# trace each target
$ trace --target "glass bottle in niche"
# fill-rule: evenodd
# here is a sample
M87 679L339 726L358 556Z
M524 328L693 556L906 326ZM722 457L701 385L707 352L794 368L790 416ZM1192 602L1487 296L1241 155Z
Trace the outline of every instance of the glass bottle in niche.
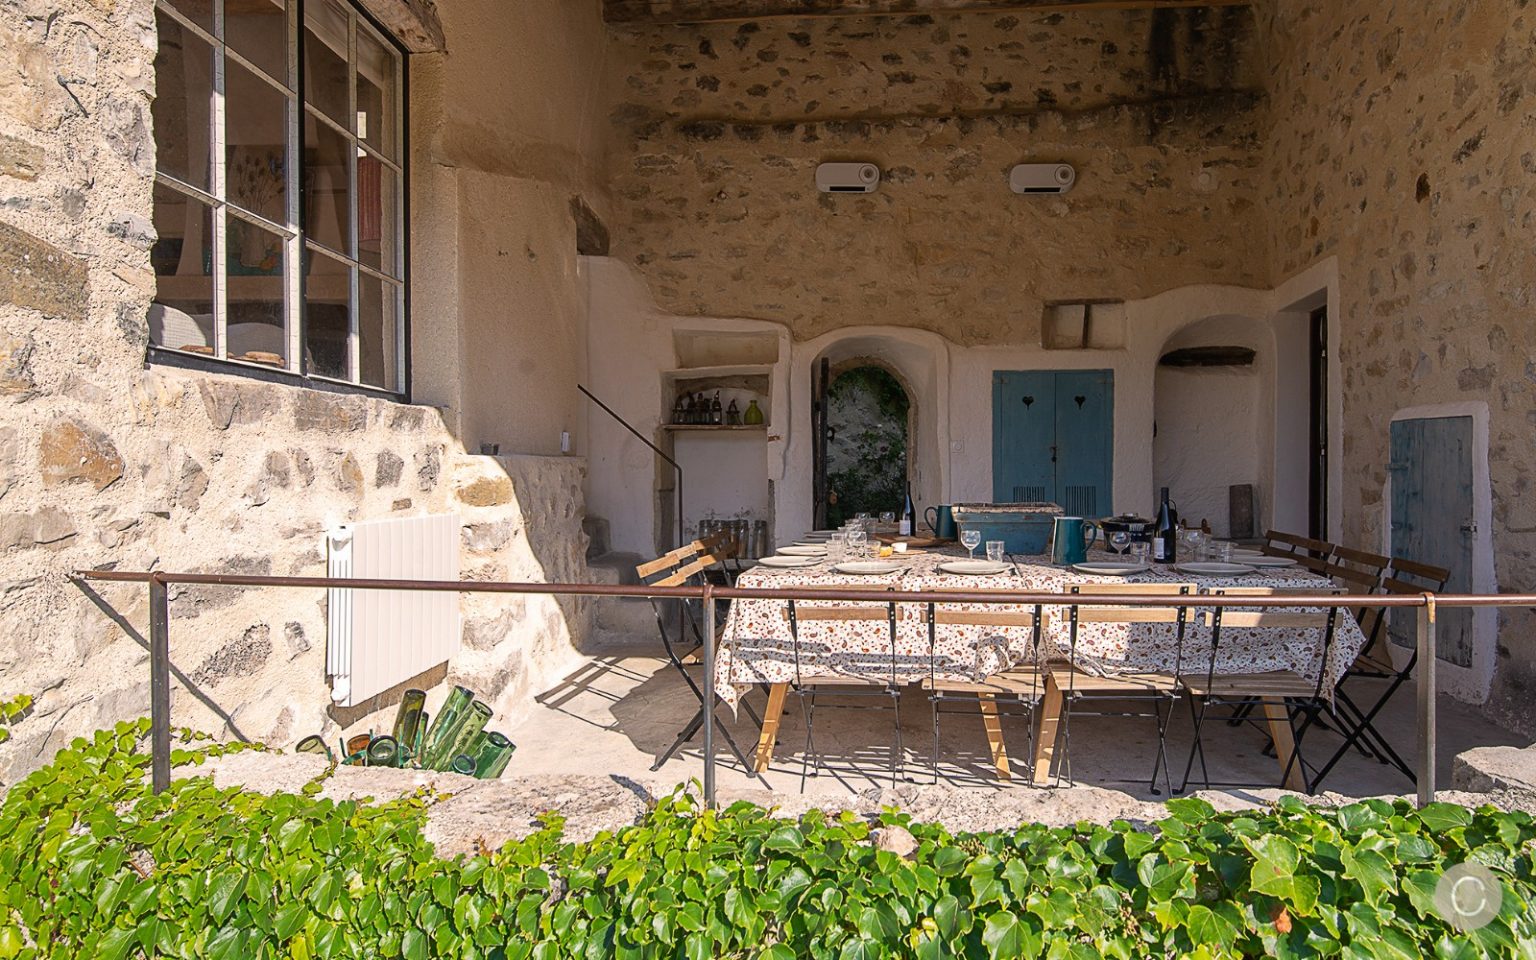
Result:
M719 391L717 390L710 405L710 414L709 423L713 425L723 425L724 421L724 409L722 405Z
M671 422L675 425L686 423L687 411L687 405L685 401L685 395L679 394L674 405L671 417Z
M742 421L741 414L736 399L732 398L725 412L725 419L726 425L735 426L741 425Z
M749 406L742 416L743 423L746 425L762 425L765 421L763 413L758 404L756 398L749 400Z
M696 394L696 415L693 423L699 425L707 425L710 421L710 415L709 402L701 391Z

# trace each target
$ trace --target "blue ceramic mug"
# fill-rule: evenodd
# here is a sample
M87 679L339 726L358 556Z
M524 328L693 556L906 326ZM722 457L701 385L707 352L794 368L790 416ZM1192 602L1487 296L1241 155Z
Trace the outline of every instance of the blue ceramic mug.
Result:
M928 507L925 512L925 521L937 539L956 539L958 534L952 511L952 506L947 504Z
M1054 519L1051 554L1053 564L1066 566L1087 561L1087 550L1097 542L1099 527L1095 522L1078 517L1058 517Z

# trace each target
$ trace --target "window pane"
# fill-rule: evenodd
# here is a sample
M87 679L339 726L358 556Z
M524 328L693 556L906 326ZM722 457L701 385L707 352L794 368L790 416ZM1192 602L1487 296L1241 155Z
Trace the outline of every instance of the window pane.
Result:
M395 50L378 39L360 23L357 32L358 61L357 68L357 108L356 131L360 139L390 159L396 160L396 86L399 69L399 57Z
M314 117L306 114L306 153L304 171L306 186L306 212L305 227L308 238L345 254L351 253L349 235L350 195L349 155L356 150L350 140Z
M305 6L305 100L349 130L353 128L348 113L349 106L348 29L348 16L331 0L310 0Z
M307 250L305 286L305 335L306 369L312 374L340 379L347 378L347 347L350 313L350 277L352 268L336 259L314 250Z
M205 190L209 190L210 148L210 106L212 91L213 48L166 14L157 11L156 18L159 31L159 44L155 64L157 92L152 108L157 167L159 171Z
M150 342L158 346L211 354L213 341L212 207L161 184L156 184L153 191L153 221L158 237L151 251L151 262L157 278L157 293L149 311Z
M286 366L284 266L284 240L280 235L234 215L229 215L226 227L228 254L226 258L227 286L226 356L280 367Z
M286 162L287 96L231 59L226 64L226 183L229 202L281 224L287 224Z
M398 224L398 175L374 157L366 155L358 158L357 171L359 205L358 220L359 262L397 278L400 272L397 251L399 233Z
M168 0L168 5L174 8L189 20L206 30L211 34L213 30L213 0Z
M367 274L361 274L359 286L359 378L362 383L390 390L397 390L398 325L398 287Z
M285 0L226 0L225 27L225 41L231 49L244 56L275 79L286 84L288 78L287 59L288 47L287 18Z

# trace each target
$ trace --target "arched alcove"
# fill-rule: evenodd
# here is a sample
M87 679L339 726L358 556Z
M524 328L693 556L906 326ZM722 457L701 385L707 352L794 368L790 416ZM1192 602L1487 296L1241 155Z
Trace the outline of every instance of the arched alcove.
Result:
M899 376L876 358L854 358L832 369L828 395L828 526L838 526L862 511L875 516L884 511L900 511L909 478L909 459L913 398Z
M1195 321L1171 336L1160 351L1155 377L1153 468L1154 489L1168 487L1183 519L1193 525L1207 519L1217 536L1231 536L1229 521L1232 486L1250 484L1254 493L1255 526L1259 532L1272 470L1272 381L1274 338L1268 324L1241 316L1218 316Z

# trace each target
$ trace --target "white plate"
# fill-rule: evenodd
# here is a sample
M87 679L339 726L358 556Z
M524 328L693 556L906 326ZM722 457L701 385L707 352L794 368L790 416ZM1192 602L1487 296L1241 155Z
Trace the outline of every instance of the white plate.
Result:
M943 572L962 575L976 575L981 576L1002 574L1010 571L1011 568L1009 564L987 560L952 560L939 564L938 569Z
M893 573L902 569L901 565L887 561L851 561L838 564L833 569L837 572L846 574L863 576L882 575Z
M803 536L803 539L820 540L830 539L833 535L840 531L832 530L814 530L806 532Z
M785 556L776 554L760 558L758 562L763 566L779 568L797 568L813 566L822 562L822 558L801 556Z
M1144 563L1089 562L1073 564L1073 569L1079 572L1087 574L1111 576L1129 576L1146 572L1151 569L1151 565Z
M826 545L793 545L779 548L778 555L783 556L808 557L824 557L828 551Z
M1256 567L1234 563L1207 562L1177 563L1174 569L1180 572L1201 576L1230 577L1240 576L1256 572Z
M1259 568L1282 568L1295 566L1295 561L1287 558L1258 555L1258 556L1234 558L1243 564Z
M1234 559L1248 560L1267 556L1260 551L1248 549L1233 549L1233 555Z

